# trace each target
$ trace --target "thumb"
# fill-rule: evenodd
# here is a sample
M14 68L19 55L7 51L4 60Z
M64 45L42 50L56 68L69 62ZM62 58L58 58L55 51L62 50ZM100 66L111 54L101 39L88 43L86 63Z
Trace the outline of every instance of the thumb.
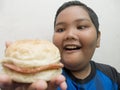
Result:
M60 75L56 77L51 80L48 84L48 89L46 90L57 90L58 86L59 88L60 86L61 90L66 90L67 86L66 82L65 81L65 77L62 75Z
M5 46L6 44L6 48L8 48L12 43L13 42L7 41L6 40Z
M47 88L47 82L43 80L39 80L39 81L33 83L29 86L28 90L46 90Z

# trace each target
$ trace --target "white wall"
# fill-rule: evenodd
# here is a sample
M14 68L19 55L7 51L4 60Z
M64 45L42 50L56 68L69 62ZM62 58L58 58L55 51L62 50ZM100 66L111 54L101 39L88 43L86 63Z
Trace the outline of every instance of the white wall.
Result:
M4 55L5 46L5 42L8 41L13 41L18 39L31 38L45 39L52 40L53 28L53 24L55 13L58 8L63 2L67 1L69 0L0 0L0 58L2 59ZM102 34L101 41L101 47L98 49L97 50L93 58L95 61L104 63L109 64L113 66L119 71L120 71L120 39L120 13L120 0L80 0L82 1L95 10L96 13L98 14L100 22L100 30Z

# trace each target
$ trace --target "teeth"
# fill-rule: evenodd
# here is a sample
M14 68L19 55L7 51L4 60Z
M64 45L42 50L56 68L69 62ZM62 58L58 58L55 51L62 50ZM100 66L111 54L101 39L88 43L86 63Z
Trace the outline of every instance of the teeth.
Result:
M66 50L80 50L81 47L76 45L67 45L63 48Z
M77 48L77 46L66 46L66 48L72 49Z

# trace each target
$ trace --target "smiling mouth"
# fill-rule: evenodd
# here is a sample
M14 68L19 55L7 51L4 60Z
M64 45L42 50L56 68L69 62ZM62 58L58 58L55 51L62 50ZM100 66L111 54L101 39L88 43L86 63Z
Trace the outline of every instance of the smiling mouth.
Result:
M74 45L66 45L65 47L64 45L64 50L70 50L68 51L75 50L80 50L82 48L80 46Z

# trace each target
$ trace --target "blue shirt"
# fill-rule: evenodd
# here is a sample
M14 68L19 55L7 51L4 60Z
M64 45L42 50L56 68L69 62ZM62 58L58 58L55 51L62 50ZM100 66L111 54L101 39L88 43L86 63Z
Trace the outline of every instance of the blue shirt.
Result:
M91 64L92 69L90 75L86 78L82 80L80 79L78 79L71 74L70 71L64 68L63 70L63 74L66 78L67 88L67 90L120 90L120 75L115 69L110 66L102 64L96 63L92 61L90 62ZM58 90L61 90L59 87Z

